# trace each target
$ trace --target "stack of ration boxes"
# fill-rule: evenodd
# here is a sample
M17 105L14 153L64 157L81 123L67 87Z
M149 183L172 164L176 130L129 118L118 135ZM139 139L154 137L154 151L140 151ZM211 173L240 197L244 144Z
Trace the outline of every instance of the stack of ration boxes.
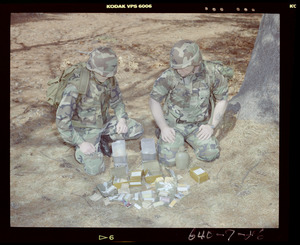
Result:
M145 182L149 184L154 182L158 177L162 177L162 174L160 165L157 159L157 156L155 142L153 138L143 138L141 141L141 151L142 163L143 173L145 178Z
M152 207L165 206L173 207L176 203L186 195L189 194L190 185L178 182L180 176L176 176L173 170L167 167L161 167L158 161L154 139L150 138L143 138L141 141L141 169L129 172L127 158L125 140L120 140L112 143L112 154L114 165L110 172L112 179L96 186L105 199L104 201L106 205L111 202L117 201L123 204L127 207L133 206L138 209L144 208L148 209ZM196 182L200 183L208 179L208 174L202 169L198 167L190 168L190 175ZM170 175L163 174L162 168ZM145 186L148 190L143 190Z
M119 140L112 143L112 155L114 164L114 168L111 169L111 175L113 178L112 182L115 187L120 188L123 182L124 183L128 183L128 172L129 172L127 156L126 149L126 145L125 140Z

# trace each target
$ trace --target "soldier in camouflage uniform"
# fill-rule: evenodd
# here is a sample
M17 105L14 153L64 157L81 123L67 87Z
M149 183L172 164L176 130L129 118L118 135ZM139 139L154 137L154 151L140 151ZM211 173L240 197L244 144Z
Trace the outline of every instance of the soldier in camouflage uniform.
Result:
M221 73L217 66L211 62L203 60L199 47L196 43L188 40L181 40L174 45L170 54L170 68L163 72L161 76L155 81L153 88L150 94L150 107L154 118L161 132L158 142L158 149L159 161L168 166L175 166L175 156L179 148L186 140L193 148L196 156L199 160L206 161L212 161L219 157L219 146L217 140L213 134L215 128L220 121L226 109L227 105L228 90L227 79ZM216 102L210 125L209 121L212 108L210 101L211 94ZM161 104L164 100L164 105L162 109Z
M109 142L122 139L138 139L143 133L143 128L141 124L132 119L128 118L122 98L117 79L113 76L117 73L117 57L113 50L105 47L101 47L91 51L86 67L89 72L89 77L87 93L84 95L79 94L76 88L73 84L68 84L64 91L61 101L56 114L56 123L59 131L62 137L66 142L76 146L75 156L77 160L85 165L85 172L93 175L105 171L105 166L103 160L103 154L111 156L111 149L108 145ZM75 71L69 80L80 80L80 70ZM109 111L110 106L114 111L115 116L110 116ZM90 170L93 165L96 165L98 169Z

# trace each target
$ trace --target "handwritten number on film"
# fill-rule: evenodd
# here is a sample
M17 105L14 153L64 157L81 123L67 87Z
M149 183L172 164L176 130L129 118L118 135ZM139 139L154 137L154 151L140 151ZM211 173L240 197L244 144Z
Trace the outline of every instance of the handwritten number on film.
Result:
M219 232L213 233L212 231L208 230L201 230L197 233L199 234L196 233L196 229L193 229L189 235L188 238L189 241L193 241L195 238L203 240L208 240L214 237L214 236L222 238L223 237L229 241L231 240L233 236L236 236L241 237L245 240L247 240L251 238L252 237L258 239L256 240L261 240L265 237L262 234L262 233L264 229L262 229L258 232L254 230L250 230L249 233L245 232L246 233L237 232L233 229L228 229L224 231L224 233Z

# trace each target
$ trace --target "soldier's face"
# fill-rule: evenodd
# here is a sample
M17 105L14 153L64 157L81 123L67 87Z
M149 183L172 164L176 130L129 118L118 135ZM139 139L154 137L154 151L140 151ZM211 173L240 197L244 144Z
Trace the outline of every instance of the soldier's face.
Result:
M105 82L107 78L107 77L102 76L99 74L95 72L94 71L94 75L96 79L100 82Z
M188 66L188 67L180 69L177 69L177 71L181 77L185 77L189 75L193 72L194 68L194 66Z

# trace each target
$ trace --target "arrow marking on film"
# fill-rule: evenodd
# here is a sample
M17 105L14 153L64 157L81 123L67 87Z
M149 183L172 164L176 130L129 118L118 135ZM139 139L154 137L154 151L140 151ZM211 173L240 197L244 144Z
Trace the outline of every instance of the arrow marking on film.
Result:
M99 235L99 240L107 239L109 237L101 236L103 235Z

